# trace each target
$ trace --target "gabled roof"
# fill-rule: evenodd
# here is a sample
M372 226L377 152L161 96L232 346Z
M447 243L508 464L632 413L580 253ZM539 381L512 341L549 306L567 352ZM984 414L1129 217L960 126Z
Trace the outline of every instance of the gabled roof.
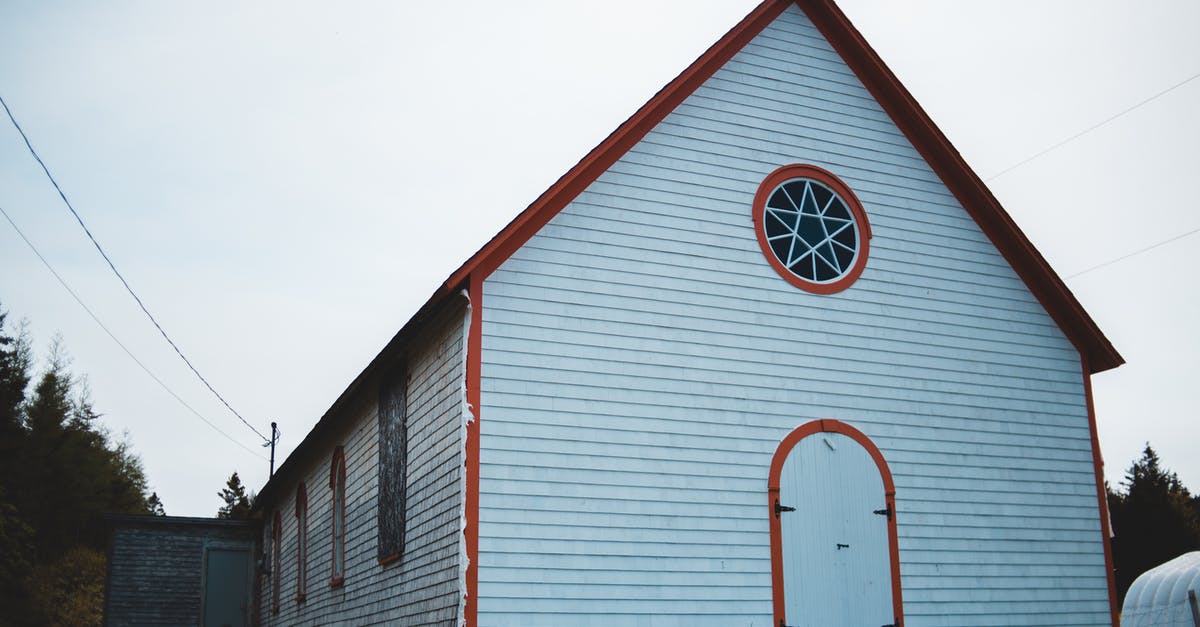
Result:
M976 222L1080 352L1092 374L1119 366L1125 362L1067 287L975 173L832 0L766 0L601 143L449 277L440 293L461 289L471 273L489 274L607 169L647 134L651 129L793 3L803 10Z
M317 435L331 429L333 417L380 366L388 364L430 313L468 287L472 275L484 279L646 135L653 128L791 5L796 4L812 21L1005 258L1080 353L1087 373L1098 373L1121 365L1124 361L1087 312L963 158L832 0L765 0L760 5L615 130L447 278L426 303L345 390L279 470L282 475L299 452L306 451ZM270 482L260 496L269 492Z

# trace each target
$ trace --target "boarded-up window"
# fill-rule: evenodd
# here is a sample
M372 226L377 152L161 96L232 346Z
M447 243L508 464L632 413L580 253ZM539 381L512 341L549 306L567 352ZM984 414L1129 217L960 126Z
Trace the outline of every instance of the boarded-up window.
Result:
M381 562L389 562L399 559L403 555L405 540L407 443L406 404L407 372L402 365L394 368L382 378L379 391L378 420L379 443L378 470L379 501L378 506L378 557Z

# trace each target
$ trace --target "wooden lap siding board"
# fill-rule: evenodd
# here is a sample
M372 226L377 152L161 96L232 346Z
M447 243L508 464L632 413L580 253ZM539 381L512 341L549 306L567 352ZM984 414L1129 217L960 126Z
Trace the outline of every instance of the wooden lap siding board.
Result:
M460 600L458 574L461 449L458 438L461 416L462 348L464 308L461 301L440 310L404 352L412 378L406 399L408 419L408 490L406 548L402 559L380 566L377 543L378 388L373 384L364 386L359 395L346 406L342 431L331 439L323 455L305 460L303 479L307 486L309 532L307 596L302 603L286 592L296 590L296 517L283 516L281 611L274 617L265 606L262 623L268 625L325 624L365 625L370 624L455 625ZM331 501L328 481L333 444L344 445L347 472L345 582L340 587L329 587ZM295 487L286 488L277 508L293 512ZM262 590L270 590L266 578Z
M814 418L836 418L862 430L884 453L894 473L906 625L1100 625L1110 618L1087 407L1078 352L981 230L800 10L792 6L757 36L483 281L478 559L478 625L770 624L772 591L765 485L770 458L787 432ZM823 296L801 292L779 278L763 258L752 228L749 205L763 176L788 163L811 163L835 173L859 195L872 224L871 256L860 280L843 293Z

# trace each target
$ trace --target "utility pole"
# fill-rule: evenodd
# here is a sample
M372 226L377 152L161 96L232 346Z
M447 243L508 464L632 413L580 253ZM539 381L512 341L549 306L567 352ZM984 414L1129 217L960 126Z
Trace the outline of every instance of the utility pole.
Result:
M275 464L275 453L276 443L278 439L278 434L277 423L273 421L271 425L270 457L270 467L269 478L273 476Z

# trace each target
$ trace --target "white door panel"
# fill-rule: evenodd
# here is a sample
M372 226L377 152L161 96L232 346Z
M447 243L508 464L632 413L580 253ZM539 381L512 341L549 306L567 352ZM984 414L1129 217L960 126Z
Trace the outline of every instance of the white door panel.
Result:
M850 437L834 432L817 432L798 441L781 467L779 504L796 510L781 512L780 517L787 625L797 627L879 627L893 622L893 613L887 515L874 513L887 507L885 489L881 473L870 453Z

